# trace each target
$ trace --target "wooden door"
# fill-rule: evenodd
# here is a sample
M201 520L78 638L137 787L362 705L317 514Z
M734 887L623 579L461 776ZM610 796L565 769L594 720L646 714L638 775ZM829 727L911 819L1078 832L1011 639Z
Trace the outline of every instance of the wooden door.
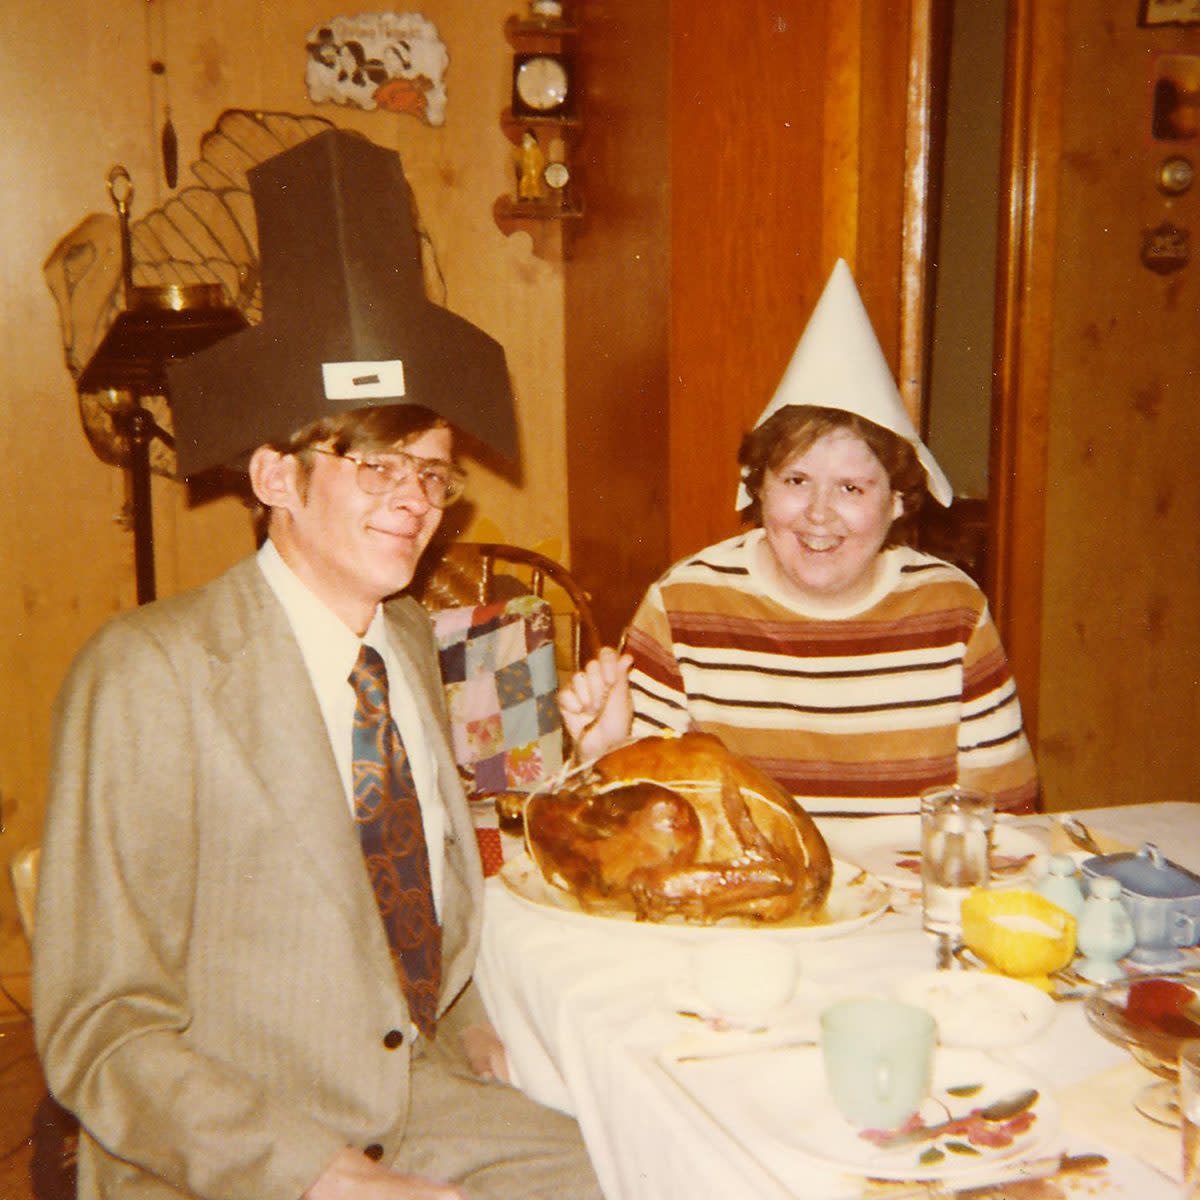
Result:
M1144 242L1163 228L1191 234L1193 253L1200 222L1200 190L1169 197L1155 186L1162 161L1175 152L1198 157L1200 140L1165 142L1152 134L1153 83L1167 55L1200 56L1200 26L1146 28L1125 0L1018 0L1013 7L1009 55L1008 197L999 276L996 430L992 471L994 600L1035 741L1047 808L1193 798L1200 773L1200 641L1194 616L1200 603L1200 575L1195 552L1200 503L1195 466L1200 449L1200 424L1194 416L1196 378L1200 378L1200 265L1162 273L1142 264Z

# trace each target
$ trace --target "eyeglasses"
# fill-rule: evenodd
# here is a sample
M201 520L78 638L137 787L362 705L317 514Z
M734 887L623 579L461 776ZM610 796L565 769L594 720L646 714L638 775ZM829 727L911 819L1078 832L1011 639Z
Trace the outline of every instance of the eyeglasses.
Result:
M356 482L364 493L374 496L386 495L410 481L414 473L429 504L444 510L461 498L466 489L466 478L463 472L453 464L445 461L420 458L400 450L390 451L385 455L369 459L318 447L309 447L315 452L352 462L356 467Z

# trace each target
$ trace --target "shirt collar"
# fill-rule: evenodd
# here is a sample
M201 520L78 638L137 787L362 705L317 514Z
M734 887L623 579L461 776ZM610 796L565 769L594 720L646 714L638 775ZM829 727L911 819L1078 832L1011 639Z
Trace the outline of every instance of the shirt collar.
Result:
M382 652L387 642L381 604L377 605L365 637L360 640L303 582L288 565L268 537L258 552L258 562L268 582L284 609L311 674L318 679L348 677L364 640Z

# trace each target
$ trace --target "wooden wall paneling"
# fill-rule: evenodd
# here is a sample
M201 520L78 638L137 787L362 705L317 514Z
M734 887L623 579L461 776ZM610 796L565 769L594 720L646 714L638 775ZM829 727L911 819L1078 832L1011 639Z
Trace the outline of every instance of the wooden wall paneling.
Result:
M912 34L912 0L861 0L861 107L858 245L854 268L858 286L893 374L899 377L903 286L901 259L905 228L907 111Z
M822 119L822 204L820 228L821 263L831 265L840 257L854 267L857 260L859 217L861 116L861 57L862 17L860 4L840 5L836 18L827 21L823 75L825 82Z
M822 262L823 164L827 6L806 1L720 0L706 5L673 4L671 99L670 549L675 558L735 532L736 454L741 437L772 394L819 293L828 266Z
M0 837L0 970L26 968L29 953L19 928L7 870L12 854L40 837L49 708L68 660L97 623L133 599L130 541L115 522L124 498L121 475L98 461L84 438L63 356L57 313L42 274L43 261L57 239L90 210L106 211L104 176L116 154L139 169L144 161L142 130L144 90L113 90L113 67L142 36L141 7L132 4L114 11L95 28L80 5L47 23L44 5L24 3L3 5L0 30L8 45L38 46L38 54L17 55L0 75L0 108L7 116L0 179L7 200L0 215L0 307L0 425L5 467L0 485L0 574L5 580L0 608L6 635L0 642L5 719L0 722L0 790L5 832ZM115 131L107 143L96 136L100 109ZM71 86L49 64L66 64Z
M1057 173L1061 154L1062 74L1065 51L1065 0L1019 0L1010 7L1005 68L1007 111L1003 142L1000 193L1003 199L998 238L993 436L989 477L990 538L987 556L991 606L1017 682L1028 732L1036 744L1039 699L1046 456L1058 190Z
M670 178L667 103L669 52L667 0L609 0L604 4L580 4L581 30L576 53L584 92L583 129L575 160L586 216L565 272L565 355L567 454L572 571L591 595L603 637L615 642L647 587L668 565L667 391Z

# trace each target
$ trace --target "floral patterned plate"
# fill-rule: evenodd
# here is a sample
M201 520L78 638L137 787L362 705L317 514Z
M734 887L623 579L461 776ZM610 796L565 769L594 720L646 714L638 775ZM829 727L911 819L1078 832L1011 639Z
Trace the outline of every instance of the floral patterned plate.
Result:
M889 1147L882 1144L888 1131L860 1131L840 1117L830 1097L819 1049L799 1050L762 1063L763 1075L746 1098L745 1120L757 1123L761 1136L779 1140L821 1162L858 1175L891 1180L946 1180L969 1177L1006 1160L1029 1155L1057 1131L1058 1103L1026 1072L1000 1063L977 1050L937 1048L932 1093L906 1130L916 1136ZM994 1102L1030 1089L1037 1093L1032 1103L1010 1120L989 1122L979 1117L979 1110ZM921 1126L939 1126L956 1117L955 1122L928 1139L916 1134Z

